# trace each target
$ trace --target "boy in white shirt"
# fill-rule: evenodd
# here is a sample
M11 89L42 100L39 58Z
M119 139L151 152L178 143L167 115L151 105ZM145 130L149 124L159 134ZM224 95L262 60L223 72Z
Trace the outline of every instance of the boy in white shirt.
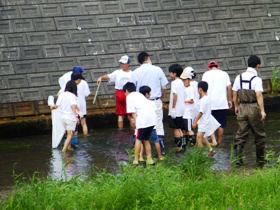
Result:
M158 160L161 161L165 160L165 159L162 155L160 144L159 142L160 140L158 137L157 133L155 128L154 128L151 134L152 141L154 142L155 146L158 156ZM142 86L139 88L139 92L143 94L147 99L149 99L151 95L151 88L148 86ZM157 108L155 104L154 105L153 101L148 100L149 104L150 102L154 108L155 111ZM144 152L142 151L141 151L142 153ZM141 155L140 156L141 158Z
M130 127L134 128L135 127L135 123L131 115L126 112L126 99L125 95L123 91L123 86L130 80L132 73L130 69L130 65L131 59L129 56L125 55L120 58L119 62L121 69L116 70L109 74L104 75L99 77L97 81L98 85L102 80L108 80L110 83L113 82L115 83L116 95L115 93L116 99L116 113L118 116L118 127L120 130L124 127L123 126L124 115L128 114L127 115L130 122Z
M195 116L196 118L197 110L197 102L195 99L195 91L193 87L190 84L192 78L192 74L191 72L192 68L190 67L186 67L180 77L182 79L185 86L184 92L185 94L185 102L184 100L185 106L183 118L183 127L184 141L186 141L186 145L192 136L193 139L194 133L192 130L192 121L193 123ZM185 145L183 147L185 150Z
M136 127L137 131L135 143L134 147L135 149L135 154L133 164L138 165L139 163L138 161L141 148L141 144L143 143L143 146L146 153L146 164L150 164L150 165L154 164L151 153L151 146L148 140L151 134L151 133L157 122L157 117L153 106L148 102L146 97L142 94L136 91L136 87L134 83L128 82L123 86L123 91L125 92L126 98L126 103L127 113L131 113L136 123Z
M183 139L182 126L183 125L182 120L183 122L182 117L184 113L184 84L180 77L183 71L183 68L178 64L174 64L169 67L169 77L174 80L171 83L170 97L169 108L169 112L168 114L170 117L169 127L173 129L174 135L174 140L176 148L178 152L182 150L182 146L184 145Z
M210 99L207 95L208 86L207 82L201 80L198 84L198 92L200 96L199 106L200 104L199 112L192 126L195 129L197 126L198 128L196 141L199 149L203 148L204 143L207 147L209 152L208 157L211 157L217 153L212 149L212 148L206 137L210 136L220 125L211 114L211 104Z

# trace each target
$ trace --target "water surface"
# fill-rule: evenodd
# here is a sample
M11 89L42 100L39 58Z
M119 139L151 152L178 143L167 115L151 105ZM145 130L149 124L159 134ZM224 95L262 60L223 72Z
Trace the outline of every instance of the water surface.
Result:
M60 177L64 177L65 173L67 177L81 174L85 175L90 170L97 168L105 168L110 171L117 172L119 162L130 162L131 158L129 155L133 146L132 141L133 130L127 127L124 130L120 131L115 128L110 128L94 130L90 131L90 135L86 137L79 136L79 143L77 149L64 155L61 153L61 149L51 149L51 134L45 135L16 138L0 139L0 189L13 185L13 175L23 174L25 176L31 176L36 172L40 172L43 176ZM235 116L231 115L228 118L228 125L225 130L223 143L220 148L216 148L218 152L215 158L218 162L213 166L217 169L226 170L230 168L230 150L232 141L238 128ZM267 145L266 149L275 151L277 156L280 154L280 140L279 117L280 111L276 110L267 113L266 127L267 137ZM246 168L255 166L255 149L253 135L251 134L247 143L244 148L245 156L244 160ZM173 150L173 142L172 131L168 126L167 122L165 122L166 142L166 152ZM152 145L154 157L155 157L155 147ZM174 154L170 152L170 156L176 158ZM65 162L67 167L63 167Z

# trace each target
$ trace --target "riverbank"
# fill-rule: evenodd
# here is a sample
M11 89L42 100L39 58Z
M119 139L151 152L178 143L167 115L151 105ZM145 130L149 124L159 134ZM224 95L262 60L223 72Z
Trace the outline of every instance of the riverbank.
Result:
M26 117L6 118L0 118L0 129L1 137L12 137L25 136L45 134L51 133L52 128L51 115L43 115ZM116 119L117 119L114 108L108 108L106 109L92 110L88 110L87 121L88 126L89 130L107 127L117 127ZM264 99L265 109L268 110L275 109L279 109L280 103L280 95L269 95L265 94ZM168 104L164 104L164 111L165 119L167 116ZM234 114L233 109L229 110L229 114ZM128 123L125 117L125 123Z
M167 161L159 163L155 166L140 166L136 167L129 164L119 164L120 172L115 175L104 170L99 170L92 167L89 176L81 180L79 176L71 178L65 181L66 177L62 179L41 178L34 175L29 182L18 180L12 195L8 196L8 199L0 201L0 205L5 209L107 209L146 209L147 205L151 209L265 209L277 209L280 204L278 196L279 189L278 184L280 182L279 169L279 164L271 165L262 169L255 169L247 170L243 168L234 168L228 171L215 171L212 167L215 160L211 158L207 158L207 154L199 154L196 149L185 153L181 156L177 158L168 158Z

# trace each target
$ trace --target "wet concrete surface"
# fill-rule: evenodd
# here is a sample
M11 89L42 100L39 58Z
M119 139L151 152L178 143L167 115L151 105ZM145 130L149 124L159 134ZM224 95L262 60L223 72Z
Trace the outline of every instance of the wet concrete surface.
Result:
M19 175L26 177L31 176L36 172L40 172L43 176L60 177L70 177L81 174L81 178L90 171L94 171L97 168L105 168L109 171L118 172L118 164L122 162L130 162L132 157L129 156L132 154L132 136L134 131L129 128L127 123L126 128L120 131L115 128L108 128L92 130L88 137L79 136L79 142L78 146L75 150L64 155L61 152L61 147L54 149L51 148L51 134L35 136L11 138L6 138L0 139L0 191L7 189L14 185L14 177ZM216 148L217 154L213 157L218 161L213 167L219 170L226 170L230 168L230 156L231 144L238 127L235 115L228 115L228 124L224 134L224 139L221 147ZM280 110L267 111L266 129L267 135L267 150L275 151L275 155L279 157L280 151L280 135L279 120ZM252 133L244 149L245 157L244 156L245 167L254 167L255 163L255 147ZM167 153L174 148L172 131L168 126L167 119L165 116L166 150ZM156 157L154 145L152 145L154 157Z

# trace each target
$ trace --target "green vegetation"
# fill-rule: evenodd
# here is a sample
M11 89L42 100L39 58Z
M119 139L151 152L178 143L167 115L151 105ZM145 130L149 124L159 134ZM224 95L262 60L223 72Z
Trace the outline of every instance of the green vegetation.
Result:
M235 169L228 171L215 171L211 169L214 159L207 158L205 154L200 154L195 151L189 151L180 157L174 158L169 158L167 162L160 163L155 166L145 166L120 165L120 172L116 175L103 171L92 171L95 173L82 181L80 177L71 178L67 181L59 180L51 180L51 178L40 178L34 175L28 183L21 181L16 181L16 187L10 196L0 205L5 209L107 209L115 209L119 210L130 209L153 209L157 210L162 209L232 209L278 209L280 205L279 195L280 189L279 162L264 169L246 170L245 168Z
M272 64L272 74L271 79L272 93L276 93L280 91L280 81L279 77L280 69L278 67L277 68L273 62Z

